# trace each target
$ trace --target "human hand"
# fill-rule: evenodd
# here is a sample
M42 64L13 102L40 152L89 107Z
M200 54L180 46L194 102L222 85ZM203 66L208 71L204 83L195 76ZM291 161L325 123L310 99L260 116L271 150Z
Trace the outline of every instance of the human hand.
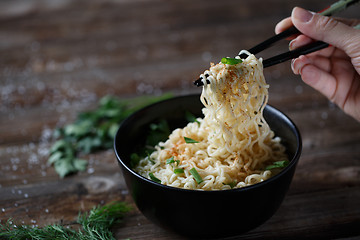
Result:
M291 17L285 19L278 23L275 29L275 33L279 33L293 25L302 33L290 42L289 48L294 49L307 44L315 40L323 41L332 45L327 48L292 60L291 66L294 73L299 74L304 82L320 92L330 100L335 103L346 113L360 121L360 31L351 27L360 23L360 20L356 20L336 19L319 15L297 7L293 9Z

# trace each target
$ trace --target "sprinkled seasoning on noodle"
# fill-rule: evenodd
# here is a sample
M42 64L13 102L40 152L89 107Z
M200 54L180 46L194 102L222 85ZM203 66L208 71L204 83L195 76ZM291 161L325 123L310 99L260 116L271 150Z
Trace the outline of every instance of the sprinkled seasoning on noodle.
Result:
M196 122L189 123L185 128L173 130L167 141L161 142L155 147L156 151L146 158L141 160L134 170L148 178L150 173L160 180L162 184L187 189L212 190L220 190L248 186L265 180L277 173L280 169L263 170L273 162L287 160L284 147L263 118L263 111L268 100L268 86L265 81L263 73L262 60L258 60L255 56L245 51L249 56L241 63L230 65L221 63L211 65L210 69L205 71L201 76L205 79L204 75L208 74L209 85L205 80L201 96L201 101L204 105L203 111L204 119L198 118ZM190 170L194 173L195 169L202 181L196 180ZM171 158L175 160L171 163L166 161ZM188 142L184 139L190 139L195 141ZM153 161L148 161L149 156Z

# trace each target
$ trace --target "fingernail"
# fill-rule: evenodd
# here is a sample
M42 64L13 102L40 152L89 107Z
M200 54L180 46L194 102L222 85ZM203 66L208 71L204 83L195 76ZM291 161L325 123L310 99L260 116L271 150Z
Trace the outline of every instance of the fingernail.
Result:
M294 44L296 40L295 39L293 40L289 43L289 50L293 50L294 48Z
M294 63L296 59L292 59L291 62L291 68L294 74L298 74L299 73L295 72L294 65Z
M305 23L309 22L312 18L314 14L315 13L306 10L299 7L295 7L292 14L294 18L298 19L300 21Z

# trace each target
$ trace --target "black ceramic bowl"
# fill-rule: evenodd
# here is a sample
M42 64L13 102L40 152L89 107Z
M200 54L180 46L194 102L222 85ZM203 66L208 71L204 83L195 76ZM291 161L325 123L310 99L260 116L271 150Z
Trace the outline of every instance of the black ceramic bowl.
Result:
M276 211L282 202L291 182L302 148L301 136L297 128L291 120L281 112L270 106L266 106L264 113L265 119L277 136L281 137L282 143L286 146L290 164L279 174L263 182L250 186L238 189L209 191L189 190L171 187L156 183L134 172L130 166L130 155L137 150L137 146L144 144L149 125L162 119L167 119L172 130L178 127L184 127L187 123L184 112L188 111L197 116L202 116L202 106L198 94L174 98L156 103L140 110L132 115L123 122L118 131L114 143L115 153L129 190L138 208L148 219L162 227L186 236L199 237L222 237L238 235L255 228L270 218Z

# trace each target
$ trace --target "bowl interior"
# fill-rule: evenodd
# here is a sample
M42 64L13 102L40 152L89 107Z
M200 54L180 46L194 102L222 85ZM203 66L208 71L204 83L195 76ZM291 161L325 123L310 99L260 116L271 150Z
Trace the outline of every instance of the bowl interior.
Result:
M166 119L171 130L180 127L184 127L188 122L185 117L187 111L198 117L203 117L202 110L203 106L200 100L200 96L196 94L174 98L159 102L142 109L132 115L123 122L116 135L114 144L115 152L126 181L127 185L138 208L147 218L161 226L181 234L193 237L218 237L233 236L250 230L260 225L272 216L279 207L284 198L292 179L301 151L301 138L298 130L291 120L282 113L271 106L265 106L264 117L276 135L280 137L287 150L290 164L277 175L267 180L257 184L242 188L218 191L201 191L189 190L171 187L156 183L132 171L130 155L143 147L147 137L150 124ZM200 217L201 221L190 217L193 213ZM230 217L237 220L226 221Z

